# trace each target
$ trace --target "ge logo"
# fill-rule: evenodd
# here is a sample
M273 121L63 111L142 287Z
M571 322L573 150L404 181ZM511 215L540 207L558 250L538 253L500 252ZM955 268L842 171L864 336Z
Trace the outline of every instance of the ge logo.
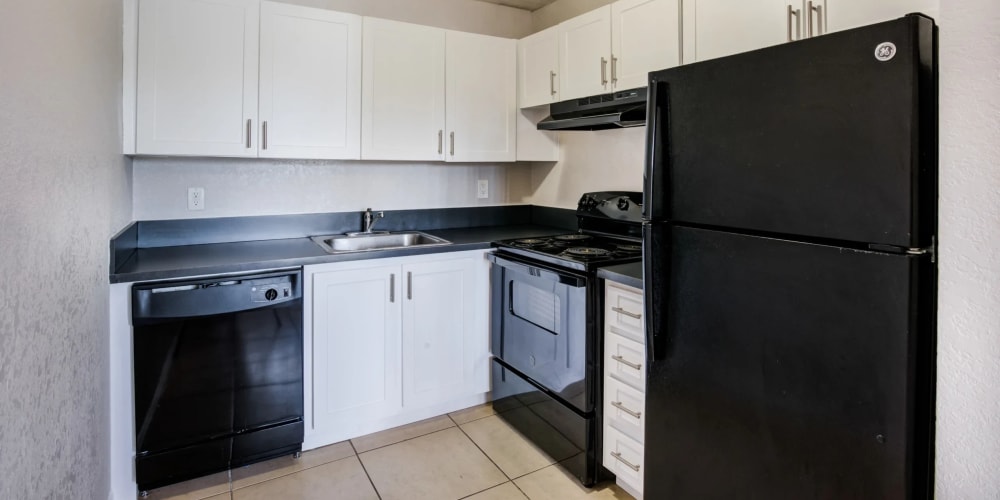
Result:
M891 60L895 55L897 50L895 45L891 42L883 42L876 47L874 54L876 59L883 62Z

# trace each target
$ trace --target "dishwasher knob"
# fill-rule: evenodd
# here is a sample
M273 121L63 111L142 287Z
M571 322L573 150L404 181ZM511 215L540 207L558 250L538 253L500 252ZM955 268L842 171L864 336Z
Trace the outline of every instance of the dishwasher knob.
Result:
M265 297L268 301L272 301L276 299L278 295L278 291L272 288L267 290L264 295Z

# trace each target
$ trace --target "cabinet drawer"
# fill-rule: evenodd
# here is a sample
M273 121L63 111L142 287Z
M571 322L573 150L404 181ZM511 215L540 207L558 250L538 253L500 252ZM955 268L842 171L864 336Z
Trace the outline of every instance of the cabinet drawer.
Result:
M644 441L645 409L645 400L644 393L611 377L605 377L604 384L604 423L613 427L641 443Z
M604 313L605 330L627 337L637 342L645 343L643 297L641 291L610 282L606 282L605 308Z
M615 429L611 427L605 427L603 443L603 465L615 475L618 483L625 483L637 493L642 494L644 453L643 445Z
M646 362L644 345L614 333L605 333L604 373L609 375L641 391L645 392L646 382Z

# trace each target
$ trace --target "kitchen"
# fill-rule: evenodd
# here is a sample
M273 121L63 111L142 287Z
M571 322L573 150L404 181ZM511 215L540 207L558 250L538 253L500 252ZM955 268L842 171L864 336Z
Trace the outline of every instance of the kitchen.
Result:
M4 497L81 495L88 498L106 498L109 488L109 373L107 241L132 220L192 218L186 207L186 189L192 185L206 188L204 217L361 211L368 206L385 210L472 206L478 203L474 182L488 175L492 196L487 205L524 204L571 209L584 191L641 189L643 133L639 130L560 134L562 162L481 166L433 164L282 162L213 159L199 161L174 158L123 158L120 153L120 80L122 6L112 1L93 6L57 7L52 3L11 6L3 21L3 137L5 183L3 196L4 260L10 278L3 292L3 336L0 340L0 378L4 379L2 459ZM942 5L938 20L941 27L941 238L938 371L937 492L941 497L978 498L995 496L996 480L989 475L997 459L994 443L996 416L990 411L997 345L990 326L995 322L995 268L988 248L995 238L996 177L989 165L997 160L995 113L985 112L996 107L995 39L989 38L992 12L984 2L976 6ZM380 17L408 14L407 21L430 25L440 16L404 2L370 3L381 6L364 14ZM516 37L584 12L562 0L556 19L540 19L547 11L520 15ZM504 16L455 15L478 25L445 27L490 33ZM442 14L465 2L440 2ZM346 3L327 5L334 10L350 10Z

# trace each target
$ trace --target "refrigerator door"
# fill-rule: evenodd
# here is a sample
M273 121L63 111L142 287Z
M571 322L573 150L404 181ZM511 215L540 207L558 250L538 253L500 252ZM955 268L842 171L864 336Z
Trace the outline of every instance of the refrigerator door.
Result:
M925 498L929 490L933 368L933 266L928 256L897 255L660 224L646 225L647 342L651 364L647 376L645 497L682 500L711 498L882 499Z
M936 78L934 66L934 25L929 18L913 15L893 21L652 73L650 83L644 218L828 239L882 244L910 248L930 246L935 225L936 171Z

